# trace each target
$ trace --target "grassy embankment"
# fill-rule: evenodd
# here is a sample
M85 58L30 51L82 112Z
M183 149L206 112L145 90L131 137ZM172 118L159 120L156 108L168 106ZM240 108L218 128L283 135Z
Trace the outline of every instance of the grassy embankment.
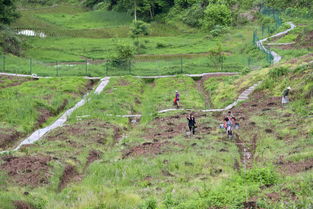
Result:
M4 82L9 86L6 88L2 88L0 92L0 109L1 137L2 135L1 147L7 147L13 143L18 139L28 134L35 129L49 123L65 109L67 109L75 104L88 89L89 81L79 78L72 78L58 78L48 79L32 80L26 81L16 86L10 86L15 79L16 78L10 79L12 81ZM4 80L9 80L8 78L4 78Z
M297 208L309 208L312 203L312 169L312 154L310 148L312 144L312 118L298 106L298 101L303 101L302 106L309 108L312 103L311 68L295 68L287 64L283 69L275 67L249 73L245 76L249 81L266 79L250 100L233 109L242 127L236 132L240 137L229 141L217 127L220 122L221 114L197 114L198 127L196 136L190 138L185 137L186 121L183 114L153 116L148 121L135 125L129 125L128 120L122 121L102 117L100 113L130 113L134 110L140 111L143 106L150 106L140 95L150 94L155 100L155 109L166 107L163 96L167 89L164 83L172 82L173 86L168 87L170 92L174 86L179 86L181 81L186 82L190 79L177 78L174 82L167 79L154 80L154 84L147 86L139 79L126 77L120 79L114 78L107 90L74 114L71 121L67 126L55 130L33 146L24 148L14 155L21 157L42 156L51 156L48 182L32 187L18 185L12 176L8 177L4 172L1 177L5 190L1 191L0 200L6 208L13 208L14 200L23 200L38 208L199 208L218 207L241 208L249 204L264 208L285 208L289 206ZM280 105L280 92L287 85L292 85L291 104L283 109ZM64 186L60 186L64 170L70 166L74 167L76 171ZM95 161L88 161L92 150L99 154ZM200 99L192 98L193 105L201 107ZM112 112L113 108L109 102L114 99L119 106ZM76 116L85 114L94 116L77 120ZM130 106L123 106L125 99L129 102ZM95 110L87 106L95 107L93 102L98 105ZM22 195L27 191L30 195ZM240 85L246 85L243 81ZM126 89L129 95L125 95ZM141 99L141 105L137 102Z

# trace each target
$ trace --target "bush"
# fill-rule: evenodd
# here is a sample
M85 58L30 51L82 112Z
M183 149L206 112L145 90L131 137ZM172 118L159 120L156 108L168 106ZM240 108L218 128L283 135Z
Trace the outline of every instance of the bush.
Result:
M231 24L232 20L231 10L225 5L223 4L209 4L204 12L204 19L202 23L203 27L210 30L216 25L224 26L228 26Z
M306 18L313 17L313 13L312 10L311 10L307 8L294 8L290 7L285 10L285 14L292 17L302 17Z
M204 16L204 11L202 7L201 9L201 6L197 4L198 5L193 5L193 6L187 9L187 11L182 19L183 22L188 25L192 27L200 27L201 25L201 20L202 20Z
M149 199L146 201L145 202L140 208L141 209L156 209L157 207L157 201L154 199Z
M210 30L210 34L214 37L216 37L227 32L228 28L220 25L215 25L211 31Z
M270 77L268 78L275 79L276 79L283 76L288 74L289 70L288 68L284 67L277 67L279 68L275 68L270 70L268 76Z
M243 175L243 178L247 181L253 183L259 183L260 185L264 185L269 186L277 184L279 179L277 173L271 168L253 168L255 169L248 170L246 174Z
M13 32L15 31L10 30L10 28L2 25L1 27L0 25L0 40L3 40L3 42L0 42L1 47L3 48L4 52L9 53L11 53L18 56L22 54L22 46L23 44L19 37Z
M167 44L158 42L156 45L156 48L166 48L168 45Z
M110 63L114 66L129 66L134 57L134 49L132 46L124 44L117 44L116 49L116 55L114 56L110 59Z

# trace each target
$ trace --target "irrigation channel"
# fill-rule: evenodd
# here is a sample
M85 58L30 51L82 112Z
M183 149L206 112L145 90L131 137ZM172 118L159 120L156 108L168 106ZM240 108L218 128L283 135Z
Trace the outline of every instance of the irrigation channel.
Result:
M62 126L67 120L70 115L78 108L82 106L89 100L88 95L91 93L87 93L76 105L68 110L59 118L52 124L44 128L39 129L34 132L28 137L21 142L17 147L11 150L7 150L0 152L0 154L19 150L23 145L32 144L41 139L42 136L51 131L57 128ZM258 41L257 44L259 48L272 54L273 58L273 64L277 63L281 60L281 56L275 52L265 48L264 42L271 38L278 37L286 34L292 30L296 27L292 22L288 22L290 28L284 31ZM220 112L228 110L232 108L242 101L247 100L250 94L254 91L257 86L261 84L261 80L260 82L256 83L241 93L237 100L236 99L233 103L222 109L213 109L201 110L204 112ZM110 77L103 77L94 92L94 94L100 94L107 85L109 83ZM229 73L222 72L218 73L214 73L192 74L186 74L186 76L193 77L200 77L208 75L217 75L215 74L224 75L233 75L239 73ZM12 74L8 73L0 73L0 75L16 76L21 77L50 78L48 77L39 77L35 75ZM175 75L163 76L135 76L141 78L154 78L175 77ZM117 117L141 117L141 115L111 115ZM163 113L173 111L178 111L174 108L170 108L172 109L167 109L159 111L159 113ZM95 77L84 77L87 79L99 79L101 78ZM190 110L188 109L178 109L181 110Z

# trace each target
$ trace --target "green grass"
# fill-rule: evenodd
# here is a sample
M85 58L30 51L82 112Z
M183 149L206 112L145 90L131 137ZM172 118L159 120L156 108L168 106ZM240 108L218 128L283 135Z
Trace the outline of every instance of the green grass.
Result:
M122 14L117 12L111 11L107 11L99 10L97 11L93 11L81 13L74 14L62 13L42 14L38 14L37 17L52 24L66 28L71 29L84 29L99 28L116 27L130 24L133 18L126 14Z
M27 134L31 131L38 125L37 122L41 111L45 111L54 116L58 115L62 110L58 109L64 105L63 109L67 109L75 104L81 97L83 93L87 91L86 86L89 81L79 78L54 78L52 79L41 79L37 81L29 81L13 87L9 87L1 90L0 95L0 115L1 127L10 130L15 130L19 132L23 135Z
M204 98L197 89L196 84L192 78L183 76L172 78L163 78L155 79L153 83L147 85L144 92L142 104L142 112L143 116L142 121L146 122L150 120L156 115L156 111L170 108L174 108L173 105L173 100L175 97L175 90L179 91L180 95L180 104L182 108L189 109L204 109Z
M174 127L186 124L185 115L188 111L163 114L156 114L157 110L172 107L175 90L180 91L182 108L204 109L204 97L198 92L196 84L191 78L182 76L171 78L145 80L132 77L112 77L109 84L100 95L90 95L90 101L73 113L68 124L51 132L33 146L24 147L13 156L47 155L53 157L49 163L51 176L49 183L38 187L18 186L4 173L0 172L0 205L6 209L15 208L12 201L23 200L38 208L98 209L103 208L177 209L228 208L244 208L243 203L255 200L259 208L312 208L312 169L294 174L281 174L279 161L298 163L312 159L312 119L308 114L312 107L312 84L311 67L301 67L292 69L287 66L287 71L268 68L252 71L245 75L208 79L204 84L214 107L224 107L235 100L242 91L258 81L265 80L259 90L267 95L262 99L275 96L279 97L286 86L292 85L291 104L283 109L278 105L273 107L268 111L259 108L254 111L245 110L245 126L236 131L244 142L251 142L252 135L257 135L257 144L253 161L253 167L245 167L241 162L238 144L226 138L224 131L218 129L220 114L208 114L197 117L197 135L191 138L185 137L185 125L173 136L167 134L171 122L175 121ZM36 22L59 30L63 36L44 39L30 38L28 42L36 48L24 52L28 56L44 60L82 61L86 58L107 58L112 52L114 46L111 35L126 29L109 28L111 34L99 35L102 31L97 29L95 37L85 35L74 38L68 38L81 30L80 25L73 25L74 30L64 32L60 29L73 20L85 21L96 16L95 12L87 12L71 7L57 7L37 11L41 19L27 19L34 27ZM5 95L0 102L0 113L5 113L6 109L14 107L14 111L0 116L15 119L22 119L23 129L27 131L36 115L33 110L43 107L54 112L65 98L70 100L67 108L77 100L87 81L75 78L62 79L57 77L45 85L40 81L29 81L18 86L1 89L0 95ZM176 37L171 35L173 31L159 32L154 27L153 35L162 34L162 37L152 36L141 39L147 45L142 53L148 55L146 58L138 58L132 69L133 74L171 74L180 71L181 63L179 57L165 59L164 54L193 53L204 52L215 46L217 40L207 39L204 34L198 33L189 35L181 34ZM224 35L221 39L227 53L226 66L243 66L250 55L257 60L248 67L254 69L266 65L260 52L249 46L254 26L234 29L233 33ZM200 55L183 58L183 72L190 72L194 73L221 70L211 66L206 56ZM130 149L144 143L162 143L166 141L173 143L161 148L160 154L148 154L122 158ZM75 71L79 74L102 75L105 70L104 65L95 66L89 65L87 73L84 65L72 67L59 66L60 75L69 75ZM82 179L71 183L62 191L57 190L65 165L72 165L76 167ZM28 60L9 56L7 65L15 71L29 71ZM54 74L57 68L34 61L33 73ZM117 114L144 114L141 123L130 124L128 119L111 116ZM101 158L85 167L90 149L102 152ZM84 28L100 27L96 20L94 23L85 23ZM273 193L279 193L279 199L274 201L268 196ZM237 69L225 67L225 71L237 71ZM109 69L109 74L117 74L120 72ZM124 42L132 43L124 34ZM273 129L272 134L264 131L268 128ZM255 128L248 125L251 121L255 122ZM235 161L239 161L239 172L236 168ZM161 56L157 60L151 54ZM157 48L158 43L166 47ZM111 37L106 39L95 39L101 37ZM284 55L289 52L278 51ZM10 85L9 81L2 85ZM30 195L23 195L27 191Z
M136 114L140 113L140 102L142 98L142 89L145 83L140 79L132 77L124 77L120 78L116 77L117 78L111 78L109 83L103 92L99 95L92 95L89 102L81 108L80 108L71 116L71 120L75 122L77 116L88 115L88 118L93 118L100 119L121 125L128 126L128 118L116 118L115 115L119 115Z
M160 133L172 120L169 115L153 115L145 118L141 123L134 126L128 125L128 121L108 117L104 114L128 114L132 112L147 114L160 109L170 107L176 89L180 91L182 104L188 107L203 108L203 99L196 89L195 82L189 77L165 78L145 81L131 77L121 78L112 78L109 85L101 95L93 97L91 101L74 113L68 125L55 130L31 147L24 148L16 155L48 155L55 158L50 162L52 175L49 184L31 189L15 185L11 182L4 184L6 189L0 192L0 199L8 209L14 199L22 199L40 208L77 208L81 209L100 208L149 208L152 204L161 209L202 208L218 207L243 208L243 203L255 198L258 206L265 208L286 208L286 204L296 208L310 208L312 192L312 170L286 176L280 173L280 165L276 164L279 159L286 161L301 162L312 158L311 146L313 137L309 134L312 127L312 119L299 117L295 114L291 115L292 120L286 120L285 114L291 111L290 107L282 110L279 106L272 107L270 111L263 111L261 107L255 111L248 111L246 117L247 123L253 121L257 124L254 129L243 127L237 131L244 142L250 142L251 136L257 134L258 138L253 167L244 169L243 165L239 162L240 171L235 170L234 160L241 162L237 146L234 141L225 139L224 132L217 128L219 122L213 113L197 117L197 121L200 127L210 127L210 133L199 131L195 137L186 138L184 129L169 139L166 135L159 139L147 136L147 132ZM149 154L123 158L124 154L133 147L148 142L157 143L167 141L174 143L162 148L159 155ZM229 85L233 83L243 88L260 79L278 73L268 73L272 69L266 69L259 71L254 71L242 77L231 77L223 78ZM84 178L80 181L71 183L62 191L57 190L62 171L67 164L75 165ZM289 76L297 78L292 81L296 91L305 82L309 69L299 69ZM84 167L89 150L97 150L102 152L101 158L93 163L84 171ZM279 83L277 87L269 87L270 92L261 87L269 98L279 92L280 85L285 85ZM181 118L175 120L174 126L187 122L182 114L174 113ZM116 140L114 130L122 127L123 138ZM273 202L268 195L277 192L281 198ZM92 116L77 121L77 116L86 115ZM264 133L266 128L271 128L274 133ZM30 191L30 196L22 195L25 190ZM305 87L301 97L309 90ZM290 128L297 125L297 131ZM166 175L168 171L172 176ZM159 118L156 123L155 117Z
M10 77L0 76L0 89L2 88L6 88L12 86L18 85L24 82L32 80L27 78Z
M210 78L204 82L204 87L206 91L210 94L211 98L210 100L214 108L224 108L228 105L232 103L237 99L238 95L237 88L234 84L234 81L239 78L237 77L239 76L232 76L228 77Z
M6 70L12 72L16 71L21 72L30 72L28 58L32 58L34 65L32 71L38 74L42 74L56 75L56 69L42 62L52 63L66 61L79 61L84 62L88 59L107 59L115 54L115 47L118 41L131 45L133 44L133 40L129 36L129 26L131 18L125 14L121 13L106 11L89 11L73 5L59 5L55 7L21 11L22 17L12 26L18 28L33 28L38 31L41 31L47 34L47 38L24 37L27 43L27 48L24 52L25 60L14 59L10 62L8 58ZM216 46L217 42L222 42L226 57L225 66L223 71L241 71L244 67L251 67L251 62L248 66L248 59L253 60L253 67L262 66L266 64L263 54L245 50L251 45L252 35L252 31L258 27L254 25L232 28L231 33L225 34L219 38L211 38L204 32L193 30L187 30L179 26L175 27L165 24L152 21L150 29L150 35L145 37L140 37L140 43L145 46L136 53L146 55L146 57L137 57L131 73L138 75L175 74L179 73L183 70L186 73L192 73L213 72L220 71L219 67L214 67L205 55L197 53L205 53ZM100 76L104 75L105 66L101 64L90 66L90 71L86 72L84 65L72 67L66 66L60 66L62 72L58 75L83 75L88 74L94 76ZM111 72L116 69L109 69L110 75L126 74L129 72L121 72L126 69L120 69L118 73ZM183 69L181 65L180 55L186 58L186 54L193 54L183 61ZM18 69L17 65L23 69Z

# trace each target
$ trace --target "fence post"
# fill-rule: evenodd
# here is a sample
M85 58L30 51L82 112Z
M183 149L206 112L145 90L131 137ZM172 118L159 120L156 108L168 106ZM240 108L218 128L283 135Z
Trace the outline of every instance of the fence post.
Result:
M262 23L262 39L264 36L264 25Z
M30 58L29 62L29 66L30 68L29 67L30 73L31 76L32 72L32 58Z
M5 72L6 68L5 67L5 63L6 59L4 54L3 56L3 72Z
M256 33L258 32L254 31L253 34L253 44L256 44L256 35L257 37Z
M106 63L106 76L108 76L108 63Z
M56 75L58 78L59 74L59 70L58 61L56 61Z
M183 58L181 56L181 75L183 72Z
M131 76L131 61L129 59L128 63L129 73Z
M88 60L86 58L86 69L85 67L86 72L86 76L88 76Z

